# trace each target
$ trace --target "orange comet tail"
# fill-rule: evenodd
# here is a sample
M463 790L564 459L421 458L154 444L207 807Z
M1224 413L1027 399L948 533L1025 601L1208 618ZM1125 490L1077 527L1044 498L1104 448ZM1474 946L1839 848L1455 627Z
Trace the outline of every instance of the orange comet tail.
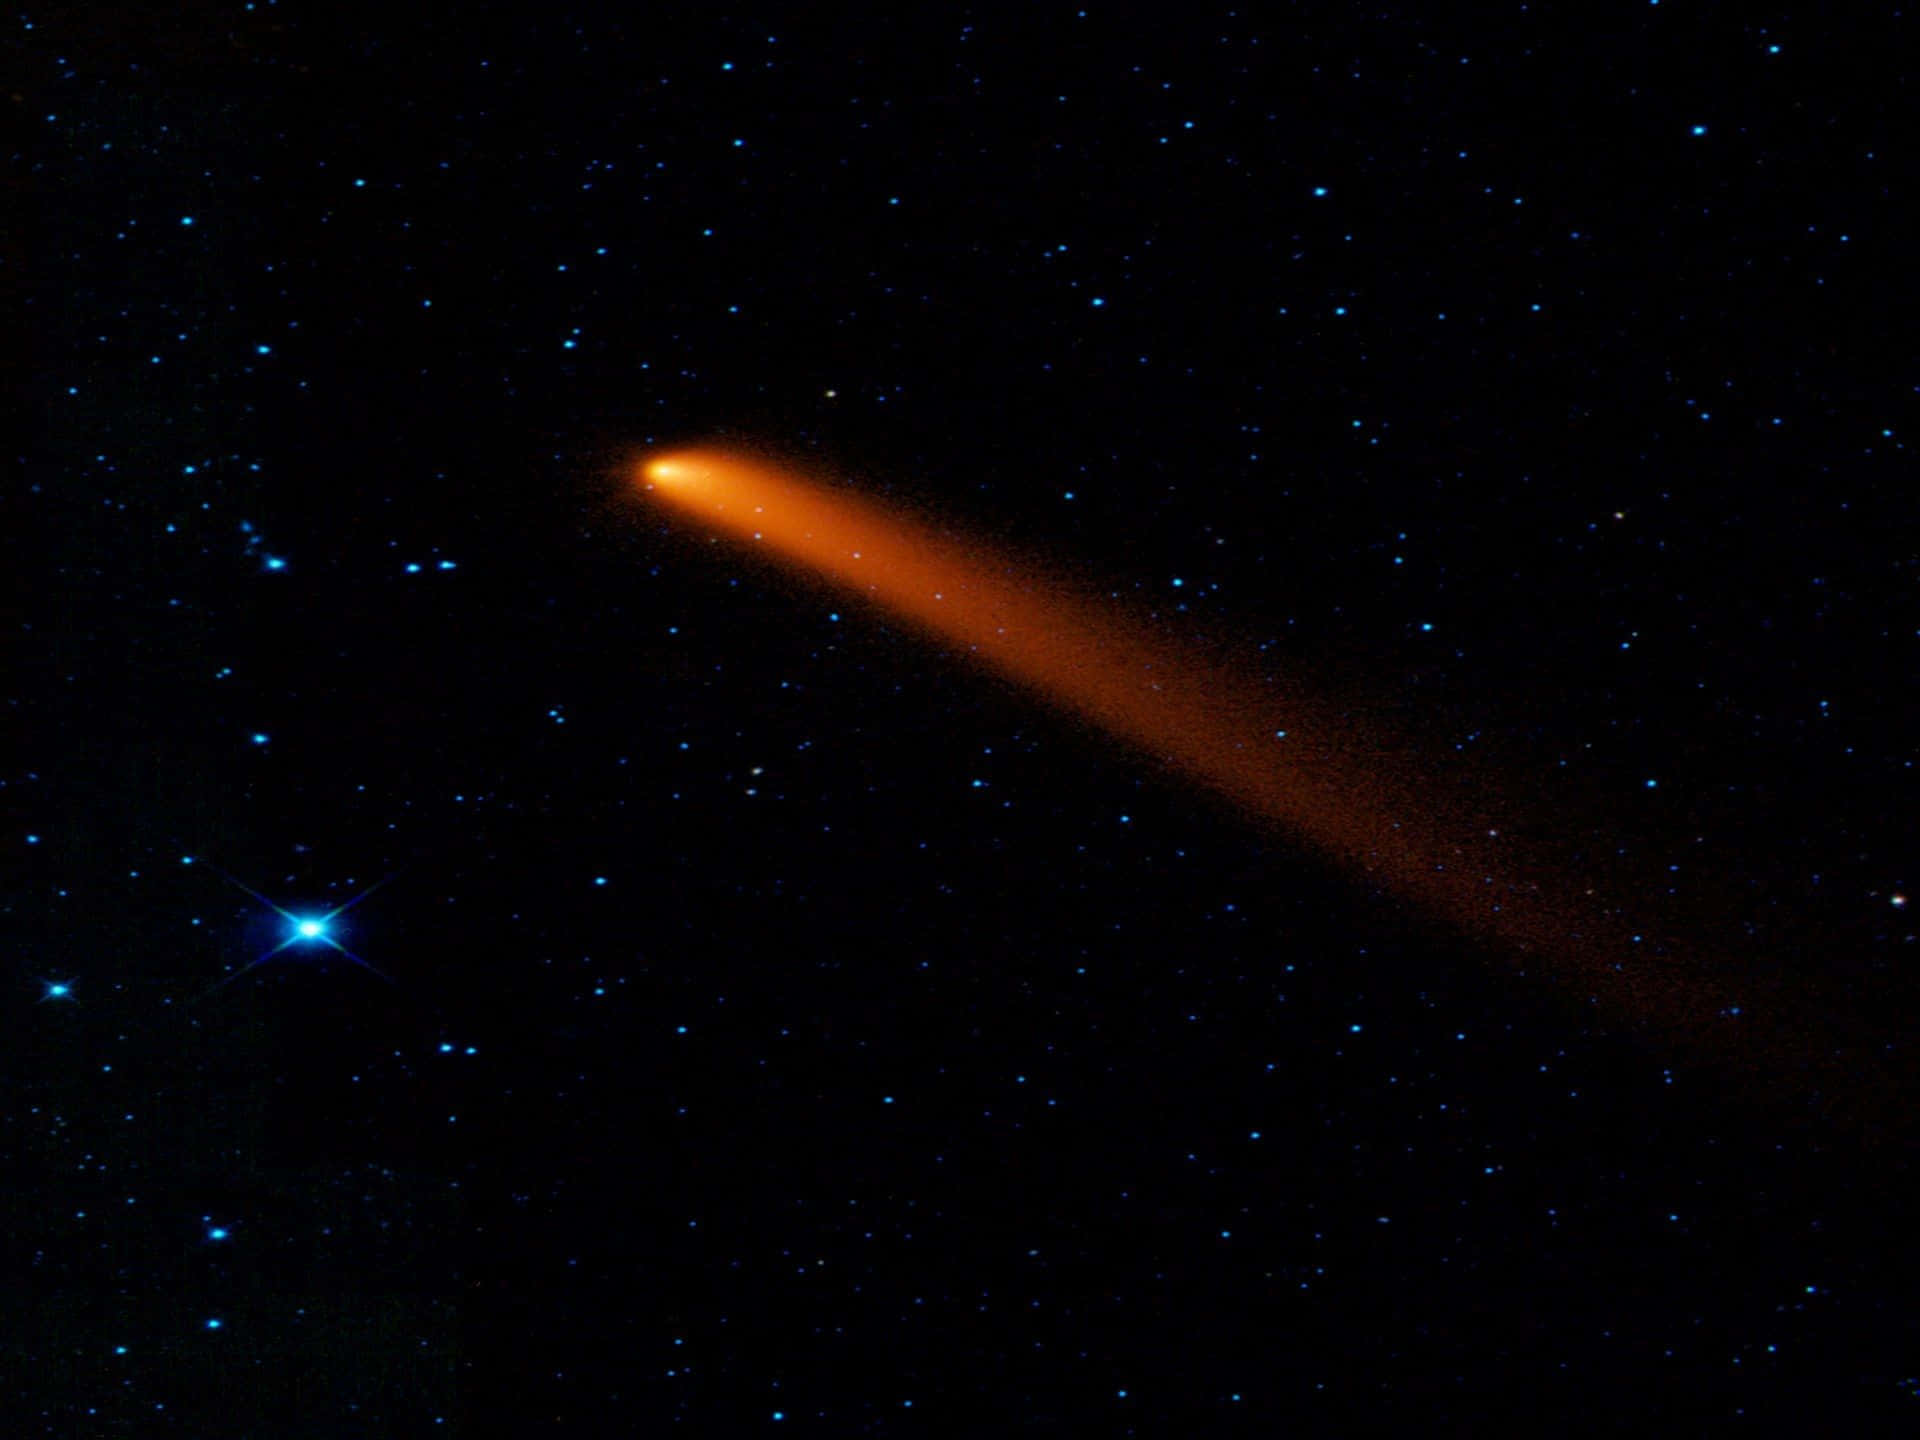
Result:
M651 494L790 564L854 590L938 639L962 646L973 658L1167 761L1263 815L1290 824L1312 840L1368 868L1403 870L1417 862L1393 827L1353 790L1304 773L1290 757L1312 753L1317 743L1298 709L1276 716L1272 695L1233 693L1207 667L1064 586L1013 574L1008 564L867 501L828 490L744 457L706 448L672 453L644 466Z
M1575 880L1497 865L1494 837L1468 804L1443 798L1429 777L1397 777L1387 737L1362 733L1338 712L1317 713L1304 697L1281 697L1256 674L1203 659L1156 636L1147 622L1064 584L1023 573L976 545L957 542L905 516L739 454L706 448L672 452L644 466L644 493L793 567L858 593L1052 702L1155 755L1194 779L1479 938L1538 963L1637 1025L1738 1047L1759 1045L1762 1027L1750 989L1737 1027L1728 1025L1729 998L1695 968L1686 976L1664 947Z

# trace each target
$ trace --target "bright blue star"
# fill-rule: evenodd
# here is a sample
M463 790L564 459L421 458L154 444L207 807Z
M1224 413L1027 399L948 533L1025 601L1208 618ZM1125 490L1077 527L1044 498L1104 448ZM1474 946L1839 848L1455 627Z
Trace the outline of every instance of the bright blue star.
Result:
M206 993L218 990L293 946L304 944L320 944L332 948L362 968L391 984L391 978L348 949L329 933L333 921L387 884L393 877L388 877L325 914L301 916L289 912L222 870L221 874L234 886L283 918L290 928L281 943L232 974L215 983Z

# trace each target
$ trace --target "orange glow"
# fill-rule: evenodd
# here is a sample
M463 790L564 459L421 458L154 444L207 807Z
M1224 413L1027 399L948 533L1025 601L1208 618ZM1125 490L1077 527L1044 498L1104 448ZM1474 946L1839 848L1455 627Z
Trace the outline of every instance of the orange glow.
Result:
M1444 921L1503 952L1525 971L1544 970L1614 1018L1739 1055L1763 1043L1807 1054L1806 1014L1789 1016L1781 1002L1768 1032L1758 985L1744 984L1734 1000L1700 963L1684 964L1668 944L1572 874L1558 875L1480 812L1485 793L1452 789L1394 738L1311 697L1277 688L1259 667L1201 655L1118 603L1010 561L875 503L743 454L699 447L675 451L645 464L641 491L707 529L861 596L1049 701L1126 741Z
M862 594L932 637L961 646L971 657L1158 756L1262 815L1291 825L1311 840L1373 868L1404 869L1417 863L1402 837L1350 787L1330 786L1324 772L1302 770L1300 758L1322 747L1301 704L1277 705L1273 695L1240 693L1198 661L1064 585L1021 574L978 547L957 543L904 516L725 451L699 448L653 459L642 469L650 493L692 516L789 564Z

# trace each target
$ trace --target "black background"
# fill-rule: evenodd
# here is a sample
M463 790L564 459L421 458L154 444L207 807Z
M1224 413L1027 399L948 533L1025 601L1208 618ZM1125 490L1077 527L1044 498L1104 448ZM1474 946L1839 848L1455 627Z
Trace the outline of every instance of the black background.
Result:
M10 833L0 1403L18 1435L734 1434L1317 1433L1680 1419L1717 1428L1920 1407L1909 1218L1913 703L1913 349L1907 25L1668 4L1464 19L1408 10L913 6L832 21L690 7L350 9L202 5L32 15L12 29L7 243L21 427L8 503L17 614ZM654 445L719 438L806 459L867 492L1093 580L1184 643L1265 646L1273 670L1420 744L1433 773L1492 776L1537 852L1712 947L1776 1039L1702 1049L1595 1008L1549 966L1524 975L1158 768L852 602L631 501L631 464ZM285 923L220 873L298 914L347 904L338 938L391 984L322 947L279 952Z

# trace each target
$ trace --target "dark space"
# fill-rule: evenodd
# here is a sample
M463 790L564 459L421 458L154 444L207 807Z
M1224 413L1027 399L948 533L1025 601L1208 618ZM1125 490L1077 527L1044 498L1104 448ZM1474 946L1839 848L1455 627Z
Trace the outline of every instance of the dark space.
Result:
M32 10L10 22L4 267L9 315L7 1021L0 1043L0 1432L18 1436L1221 1435L1885 1429L1920 1415L1914 1202L1916 481L1910 18L1658 3L1579 11L930 5L804 16L794 7L254 4ZM1421 765L1498 777L1530 846L1637 917L1712 944L1717 983L1804 1044L1746 1043L1737 1008L1716 1051L1599 1012L1549 964L1523 968L864 603L634 501L635 465L658 447L716 440L805 458L892 506L1084 576L1182 644L1255 646L1276 672L1418 742Z

